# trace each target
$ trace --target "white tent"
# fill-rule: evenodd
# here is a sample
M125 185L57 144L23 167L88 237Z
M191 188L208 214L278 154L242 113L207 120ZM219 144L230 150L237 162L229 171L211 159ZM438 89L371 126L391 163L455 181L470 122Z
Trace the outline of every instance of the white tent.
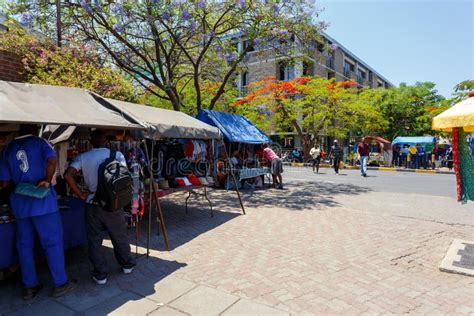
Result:
M221 138L219 129L196 119L182 112L175 111L142 105L121 101L110 99L104 99L125 116L128 116L137 121L144 126L148 127L152 133L152 136L157 139L162 138L176 138L199 139L217 139Z
M84 89L55 86L0 81L0 123L39 124L47 124L77 126L84 126L101 128L120 129L143 129L143 127L124 117L119 113L107 108L100 103L100 98L92 93Z

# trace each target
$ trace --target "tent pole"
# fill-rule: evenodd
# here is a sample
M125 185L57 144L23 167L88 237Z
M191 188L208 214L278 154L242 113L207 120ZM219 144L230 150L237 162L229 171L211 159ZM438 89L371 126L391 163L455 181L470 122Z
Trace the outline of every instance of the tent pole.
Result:
M147 258L149 258L150 250L151 230L151 223L152 203L152 195L151 178L150 176L149 195L148 197L149 201L149 208L147 234ZM146 139L143 139L143 143L145 148L146 156L148 163L148 169L150 174L152 174L152 162L149 158L148 153L146 141Z
M231 167L231 174L233 178L235 187L235 190L237 194L240 204L243 214L246 215L245 209L242 201L238 187L238 184L234 174L232 171L232 165ZM227 161L230 165L230 160L229 155L226 148L225 143L223 140L224 149Z
M158 198L154 179L151 160L149 158L149 154L147 146L145 146L145 152L147 159L149 162L150 179L151 185L152 190L150 192L153 196L153 200L155 201L157 209L157 215L159 219L160 223L158 230L161 227L163 234L165 245L167 251L170 251L170 246L167 233L164 222L164 219L160 203ZM150 238L151 234L151 206L152 202L150 198L150 200L149 226L148 238Z

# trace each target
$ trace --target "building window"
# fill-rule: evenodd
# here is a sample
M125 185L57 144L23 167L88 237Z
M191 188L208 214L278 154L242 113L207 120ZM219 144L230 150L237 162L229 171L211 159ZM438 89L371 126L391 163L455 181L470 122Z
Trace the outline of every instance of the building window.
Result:
M252 52L255 51L254 45L252 44L250 40L245 40L243 43L243 49L246 50L249 46L248 52Z
M314 64L311 62L303 62L303 71L302 75L305 76L313 76L314 74Z
M329 71L327 77L327 79L332 79L336 77L336 73L332 71Z
M291 80L295 78L295 69L294 65L291 65L286 62L280 62L278 65L278 72L277 74L278 80L285 81Z
M245 72L241 73L241 87L244 87L248 85L249 83L248 76L248 72Z
M350 77L353 72L354 74L355 66L355 65L351 63L346 60L344 62L344 76L349 77Z

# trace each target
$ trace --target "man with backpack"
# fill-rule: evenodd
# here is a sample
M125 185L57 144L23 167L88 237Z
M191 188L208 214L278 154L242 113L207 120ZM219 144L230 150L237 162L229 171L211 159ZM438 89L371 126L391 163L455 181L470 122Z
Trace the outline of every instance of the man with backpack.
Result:
M122 153L106 148L106 136L102 131L96 130L91 134L92 149L77 156L66 171L65 178L73 193L86 202L86 207L85 211L89 258L93 266L92 278L99 285L106 284L108 273L107 263L102 248L104 233L108 233L113 244L115 257L122 268L123 273L128 274L132 272L135 265L135 261L131 253L127 234L125 217L122 208L131 202L131 177L126 166L126 161ZM80 190L74 178L82 169L86 192Z

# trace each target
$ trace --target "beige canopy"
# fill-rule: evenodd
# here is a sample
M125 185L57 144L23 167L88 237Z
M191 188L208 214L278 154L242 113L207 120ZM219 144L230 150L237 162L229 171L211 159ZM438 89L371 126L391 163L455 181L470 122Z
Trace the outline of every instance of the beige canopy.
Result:
M132 120L126 120L121 114L107 108L99 103L100 98L92 93L83 89L35 84L19 83L0 81L0 123L17 123L48 124L79 126L116 129L142 129L144 128Z
M453 128L463 128L465 132L474 132L474 97L470 97L456 104L447 110L433 118L432 126L433 130L441 130L451 132Z
M175 111L142 105L121 101L110 99L105 99L125 116L129 116L143 125L148 127L152 131L153 137L157 139L162 138L177 138L200 139L220 139L220 132L217 128L200 121L182 112Z

